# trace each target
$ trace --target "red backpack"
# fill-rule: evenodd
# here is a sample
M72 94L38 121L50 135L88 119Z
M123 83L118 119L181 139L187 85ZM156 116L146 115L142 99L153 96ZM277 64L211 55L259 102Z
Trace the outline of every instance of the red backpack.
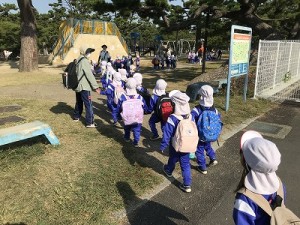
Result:
M169 116L174 113L175 108L175 104L174 103L168 95L169 94L165 94L165 95L160 96L157 101L156 108L156 113L161 121L165 122L167 121Z

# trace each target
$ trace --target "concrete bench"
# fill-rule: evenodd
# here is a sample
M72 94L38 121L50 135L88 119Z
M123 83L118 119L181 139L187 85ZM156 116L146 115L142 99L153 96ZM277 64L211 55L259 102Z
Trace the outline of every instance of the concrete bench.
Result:
M38 136L42 135L46 135L45 136L52 145L58 145L60 144L58 139L53 132L48 124L46 124L40 121L35 121L28 123L19 125L12 127L0 129L0 146L19 141Z

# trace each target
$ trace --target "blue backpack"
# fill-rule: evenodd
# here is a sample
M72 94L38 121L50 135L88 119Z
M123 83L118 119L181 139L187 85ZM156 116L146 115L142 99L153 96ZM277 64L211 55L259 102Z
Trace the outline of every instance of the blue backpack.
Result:
M200 110L202 111L198 120L197 123L198 132L200 140L204 142L212 142L217 141L217 140L221 133L222 127L222 123L217 111L213 106L209 109L205 109L204 107L200 106Z

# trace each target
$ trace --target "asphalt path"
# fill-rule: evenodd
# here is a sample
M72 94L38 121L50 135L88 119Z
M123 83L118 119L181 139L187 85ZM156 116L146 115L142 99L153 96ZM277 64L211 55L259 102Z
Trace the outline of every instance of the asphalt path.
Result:
M137 225L184 225L189 224L196 225L229 225L234 224L232 218L232 212L234 200L234 191L240 179L242 168L240 164L239 153L239 144L241 135L246 129L239 131L228 139L227 139L222 147L217 150L217 156L219 164L208 169L208 175L201 175L196 169L196 163L192 161L192 173L193 181L191 193L184 193L178 187L182 179L170 179L171 184L166 188L147 201L137 197L133 191L129 195L128 192L132 188L127 184L122 184L121 190L127 185L127 194L122 195L125 205L130 201L141 206L134 210L127 208L127 215L126 224ZM257 119L257 121L293 127L288 134L276 138L265 135L265 138L274 142L278 147L282 155L282 161L277 173L286 186L287 192L287 200L286 204L296 215L300 216L300 146L300 103L286 103L280 105Z

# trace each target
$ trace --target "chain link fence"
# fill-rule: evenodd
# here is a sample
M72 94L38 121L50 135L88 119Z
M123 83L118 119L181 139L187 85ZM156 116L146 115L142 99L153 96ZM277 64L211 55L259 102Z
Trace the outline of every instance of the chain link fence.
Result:
M255 88L254 93L254 97L265 98L277 101L292 100L300 102L300 41L264 41L260 40L259 45L257 66L256 75Z

